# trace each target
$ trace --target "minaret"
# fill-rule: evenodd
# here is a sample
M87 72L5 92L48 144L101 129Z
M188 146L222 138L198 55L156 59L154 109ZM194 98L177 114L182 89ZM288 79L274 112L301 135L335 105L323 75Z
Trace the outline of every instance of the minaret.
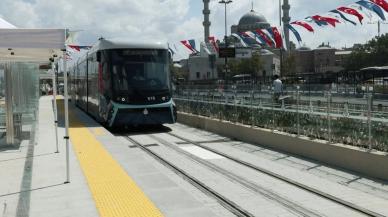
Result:
M203 12L204 16L204 20L203 24L204 28L204 32L205 42L209 42L210 31L210 27L211 23L209 19L210 12L209 8L209 4L210 0L203 0L204 4L204 8Z
M286 44L288 49L290 48L289 31L290 30L286 27L288 23L289 24L291 19L289 15L290 10L291 6L289 4L289 0L283 0L282 11L283 9L283 19L282 17L284 31Z

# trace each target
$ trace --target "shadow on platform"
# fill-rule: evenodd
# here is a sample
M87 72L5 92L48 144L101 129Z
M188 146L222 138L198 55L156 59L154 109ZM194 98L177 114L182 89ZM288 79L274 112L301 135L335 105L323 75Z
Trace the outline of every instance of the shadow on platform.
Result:
M132 127L116 128L109 128L105 127L99 123L81 109L74 106L73 104L69 103L69 128L99 127L103 127L109 131L113 134L120 135L137 135L148 134L163 133L170 132L173 130L168 127L161 125L148 125ZM58 111L58 127L64 128L64 99L57 99Z
M166 133L170 132L173 130L171 128L161 125L143 125L145 126L130 127L119 129L108 129L112 134L117 135L121 135L119 136L126 135L126 136L143 135L151 134Z
M17 151L21 148L23 141L27 140L28 142L31 138L31 132L27 131L23 131L16 139L15 137L15 143L13 144L6 144L5 132L0 139L0 152Z
M93 118L89 116L83 111L76 107L69 101L69 127L72 128L96 127L100 127L101 125L95 121L96 120L92 121L89 119L93 119ZM62 99L57 99L58 117L58 127L63 128L65 127L64 104L64 100ZM83 115L80 114L82 111Z

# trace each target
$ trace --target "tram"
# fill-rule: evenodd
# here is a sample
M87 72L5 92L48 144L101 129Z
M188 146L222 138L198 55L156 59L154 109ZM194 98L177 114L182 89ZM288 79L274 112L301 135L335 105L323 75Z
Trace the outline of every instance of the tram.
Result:
M167 45L160 43L137 43L112 40L100 39L89 51L84 57L79 59L70 73L72 98L75 104L99 122L108 127L115 128L128 126L149 125L157 125L176 122L177 116L176 107L172 98L172 88L169 65L170 63L170 57Z

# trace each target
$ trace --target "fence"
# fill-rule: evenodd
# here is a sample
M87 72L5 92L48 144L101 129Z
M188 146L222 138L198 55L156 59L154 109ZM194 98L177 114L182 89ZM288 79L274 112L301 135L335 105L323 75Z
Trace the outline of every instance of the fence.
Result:
M306 87L294 85L287 87L280 99L275 99L271 87L252 85L242 87L232 86L227 88L211 86L181 86L177 88L174 97L179 111L227 121L275 130L308 137L312 139L322 139L332 143L340 143L384 151L388 151L388 99L384 94L377 97L366 86L364 92L351 91L347 92L343 91L346 87L333 87L315 85L314 90L307 91Z

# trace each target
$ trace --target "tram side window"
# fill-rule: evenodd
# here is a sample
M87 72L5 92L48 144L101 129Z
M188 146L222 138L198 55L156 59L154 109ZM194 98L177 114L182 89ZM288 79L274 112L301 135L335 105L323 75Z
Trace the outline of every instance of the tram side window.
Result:
M103 78L105 90L110 90L111 88L111 86L110 75L108 71L108 64L105 62L102 63L103 74Z

